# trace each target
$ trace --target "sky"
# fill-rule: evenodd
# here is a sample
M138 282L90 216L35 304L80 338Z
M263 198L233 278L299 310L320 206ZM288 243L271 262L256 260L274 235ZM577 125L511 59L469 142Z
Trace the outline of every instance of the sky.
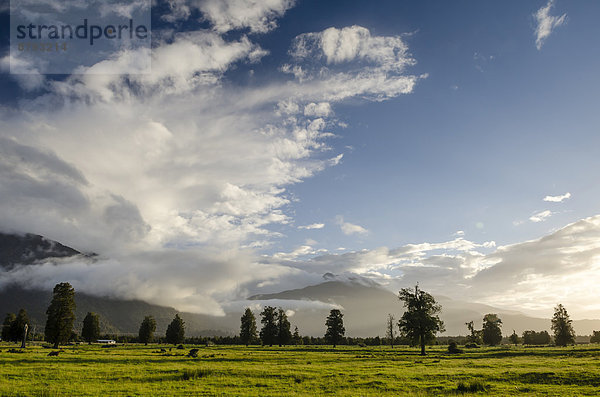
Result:
M433 293L546 316L561 302L575 318L600 318L597 285L600 280L600 160L596 148L600 147L598 100L600 60L598 2L536 1L431 1L155 0L152 4L152 73L128 74L139 53L132 50L67 75L45 74L43 67L28 65L30 74L10 74L8 6L2 2L0 18L0 229L7 232L40 234L98 257L24 267L0 275L0 285L15 282L44 288L68 280L79 291L125 298L138 298L188 311L220 315L228 305L252 294L274 292L319 283L327 271L343 277L357 273L394 291L416 284Z

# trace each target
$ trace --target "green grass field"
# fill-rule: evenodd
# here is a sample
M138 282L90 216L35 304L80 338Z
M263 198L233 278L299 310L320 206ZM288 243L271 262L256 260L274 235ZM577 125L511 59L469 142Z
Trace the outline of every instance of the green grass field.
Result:
M37 346L28 347L24 353L8 352L17 345L0 344L0 396L145 395L250 395L263 396L304 395L345 395L349 396L386 395L457 395L474 392L495 395L597 395L600 391L600 345L588 345L564 348L545 347L541 348L507 347L473 349L457 355L446 354L444 346L430 348L426 357L419 356L416 349L405 347L341 347L335 348L316 346L294 347L188 346L182 350L163 345L131 345L106 348L96 345L81 345L64 348L58 357L47 356L51 350ZM187 357L188 350L194 347L199 349L197 358Z

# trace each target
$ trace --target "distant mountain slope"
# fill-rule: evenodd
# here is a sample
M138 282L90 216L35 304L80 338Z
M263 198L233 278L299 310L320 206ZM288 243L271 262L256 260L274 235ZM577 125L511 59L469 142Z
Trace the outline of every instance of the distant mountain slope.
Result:
M144 316L153 315L157 321L157 332L162 335L177 311L173 308L154 305L138 300L125 300L93 296L77 290L75 295L76 307L76 329L80 329L82 320L89 311L99 314L102 332L117 333L136 333ZM65 258L83 254L72 248L38 235L30 234L20 235L0 233L0 272L9 271L17 265L31 265L38 261L51 258ZM9 311L15 313L22 308L27 310L33 327L39 332L43 332L46 319L46 311L51 299L52 292L26 288L16 285L10 285L0 289L0 322ZM230 334L238 327L239 317L217 317L188 313L181 313L186 324L187 336L199 335Z
M62 258L82 254L78 251L38 235L30 234L21 235L0 233L0 268L8 270L12 269L17 264L29 265L38 260L50 258Z
M83 319L87 312L96 312L100 318L101 331L107 333L137 333L141 322L146 315L153 315L157 322L157 334L163 334L176 313L180 313L186 324L186 335L190 336L207 335L219 335L232 334L239 326L239 316L218 317L189 313L178 312L173 308L154 305L138 300L122 300L92 296L76 290L75 298L76 304L76 330L81 329ZM51 299L51 291L30 290L14 285L0 290L0 315L3 319L6 313L11 312L15 313L22 308L26 309L29 315L32 327L36 328L37 332L43 332L46 319L46 311Z

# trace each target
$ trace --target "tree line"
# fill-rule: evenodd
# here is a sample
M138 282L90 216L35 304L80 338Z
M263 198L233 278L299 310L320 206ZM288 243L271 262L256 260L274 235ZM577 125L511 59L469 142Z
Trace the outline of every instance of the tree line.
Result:
M437 334L444 331L444 322L438 317L442 309L432 295L420 289L418 285L413 289L404 288L399 291L399 300L403 303L405 310L397 323L393 315L389 314L386 323L386 338L357 338L345 337L343 314L339 309L332 309L325 320L325 332L322 338L300 336L297 326L291 333L291 325L286 312L281 308L265 306L260 314L261 330L258 330L255 316L250 308L246 308L242 316L239 336L229 337L193 338L186 340L195 343L238 344L248 345L260 343L265 346L279 345L326 344L335 347L340 344L359 345L380 345L387 342L391 345L398 344L407 344L420 347L421 354L425 354L425 346L434 342ZM47 317L44 333L45 340L57 347L77 337L73 330L75 319L75 291L69 283L59 283L54 288L51 302L46 312ZM572 325L572 321L563 305L559 304L555 309L551 324L553 339L547 331L537 332L529 329L520 336L514 331L507 339L513 344L542 345L550 344L553 340L556 346L566 346L575 342L575 335ZM495 346L502 342L502 321L497 314L490 313L483 316L482 329L476 329L473 321L465 324L469 332L465 339L465 347L475 347L481 344ZM2 326L2 341L22 341L23 348L28 337L28 329L29 319L26 311L22 309L16 314L8 313ZM185 342L185 323L177 313L166 329L165 336L158 341L176 345ZM83 321L80 338L89 343L99 340L100 332L100 323L98 314L88 312ZM156 320L149 314L142 321L136 338L126 338L126 340L147 344L155 340ZM600 332L595 330L589 342L600 343Z

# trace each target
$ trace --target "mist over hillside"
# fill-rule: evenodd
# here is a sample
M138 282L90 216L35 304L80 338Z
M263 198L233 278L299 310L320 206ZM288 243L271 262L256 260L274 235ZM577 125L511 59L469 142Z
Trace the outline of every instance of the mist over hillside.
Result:
M301 288L251 296L239 305L252 307L258 319L261 306L280 306L287 310L292 326L297 326L302 335L322 336L324 332L324 321L330 309L336 306L343 311L347 336L384 336L387 315L392 314L398 319L403 312L403 307L395 294L369 279L356 275L337 276L331 273L325 273L322 283ZM35 266L47 260L82 255L79 251L36 235L20 235L0 234L0 315L24 308L28 311L33 326L42 331L45 323L45 312L51 298L51 291L28 287L25 279L21 285L1 283L3 273L9 272L20 266ZM102 332L111 333L136 333L144 316L152 315L157 319L157 334L164 333L167 325L178 311L174 308L151 304L140 300L128 300L97 296L76 289L76 329L80 328L85 314L89 311L99 314ZM467 331L465 323L471 321L480 326L484 313L497 313L503 321L503 332L506 336L514 330L518 333L528 330L550 330L550 320L528 316L517 311L509 311L478 303L454 300L444 296L436 296L437 301L442 305L442 318L447 326L444 335L465 335ZM239 333L239 322L242 311L239 307L226 310L224 317L184 312L180 314L186 323L187 336L231 335ZM587 335L600 328L600 320L575 320L573 324L576 332L581 335Z

